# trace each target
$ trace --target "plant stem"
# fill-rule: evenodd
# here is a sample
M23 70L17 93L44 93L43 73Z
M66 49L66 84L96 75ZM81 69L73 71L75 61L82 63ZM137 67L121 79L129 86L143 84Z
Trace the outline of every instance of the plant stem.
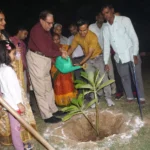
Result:
M81 111L84 116L88 121L96 133L97 137L98 135L98 133L95 127L86 115L82 110Z
M99 116L98 103L98 99L96 90L95 89L94 93L96 101L96 105L95 109L96 113L96 129L98 134L96 135L99 136Z

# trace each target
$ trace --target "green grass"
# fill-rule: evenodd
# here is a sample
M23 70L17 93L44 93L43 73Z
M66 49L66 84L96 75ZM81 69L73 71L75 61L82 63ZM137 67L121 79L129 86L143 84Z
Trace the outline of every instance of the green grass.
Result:
M145 93L146 103L144 107L142 107L143 115L143 120L145 123L144 127L141 128L137 135L138 136L134 136L130 139L129 143L123 144L116 142L107 150L150 150L150 103L149 99L150 95L150 75L149 62L150 62L149 58L145 58L143 61L144 65L145 65L143 69L143 74ZM109 108L104 100L101 100L100 105L100 109L103 110L107 109L111 110L120 111L126 114L129 113L131 113L135 115L140 117L139 108L137 102L136 102L132 104L128 104L125 100L125 98L119 101L115 101L115 106ZM52 125L46 124L45 124L41 118L39 113L37 107L33 106L36 110L35 116L39 133L42 133L46 127L50 126ZM35 148L33 149L38 150L45 150L45 149L41 144L36 141L34 142ZM0 150L14 150L14 148L10 146L4 147L0 145Z
M129 142L130 143L124 144L119 143L116 142L108 149L113 150L150 150L150 103L147 101L146 105L143 108L142 106L143 116L143 120L145 123L144 127L141 128L138 133L137 136L133 136ZM115 103L116 104L113 108L109 108L110 111L111 110L120 111L124 113L124 114L129 113L133 114L140 117L139 109L137 103L131 104L126 103L124 100L120 100ZM107 105L106 104L104 100L101 104L101 109L105 109L106 108L108 109Z

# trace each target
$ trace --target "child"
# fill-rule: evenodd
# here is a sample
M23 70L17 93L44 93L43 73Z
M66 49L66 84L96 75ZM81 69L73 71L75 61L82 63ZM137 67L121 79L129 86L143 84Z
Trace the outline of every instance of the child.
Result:
M11 65L11 63L15 60L16 54L15 46L11 43L6 41L0 41L0 86L2 94L3 99L15 110L20 114L24 114L25 112L25 108L23 104L22 95L22 90L20 86L19 81L16 74ZM22 150L26 149L31 150L31 146L30 148L24 148L24 145L21 138L21 132L20 130L21 126L19 122L9 113L9 118L11 131L12 141L14 146L16 150ZM31 145L29 144L28 144L29 146Z

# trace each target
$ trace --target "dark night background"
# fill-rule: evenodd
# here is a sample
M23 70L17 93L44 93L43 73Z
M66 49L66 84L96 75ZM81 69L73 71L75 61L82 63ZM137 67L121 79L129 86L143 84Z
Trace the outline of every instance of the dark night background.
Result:
M119 11L123 16L127 16L131 18L140 42L140 51L149 51L150 53L150 37L149 39L150 31L150 0L77 0L79 1L73 0L40 0L40 2L33 0L3 0L0 5L0 9L2 9L5 14L7 24L6 27L6 31L12 35L15 33L15 30L18 25L22 25L26 26L29 30L30 32L31 27L38 21L38 17L41 10L47 9L51 10L54 14L55 22L60 23L63 25L63 33L65 36L69 36L68 27L69 24L77 20L82 17L83 18L88 19L91 23L95 22L95 17L96 13L100 11L101 6L106 2L110 3L114 6L115 10L115 11Z

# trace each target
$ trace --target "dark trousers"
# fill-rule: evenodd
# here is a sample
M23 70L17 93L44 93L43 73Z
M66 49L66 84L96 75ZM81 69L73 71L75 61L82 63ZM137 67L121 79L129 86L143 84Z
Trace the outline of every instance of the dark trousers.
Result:
M74 71L74 76L75 80L82 80L82 77L80 75L82 71L85 71L83 69L79 69ZM80 56L82 57L78 57L72 58L72 63L74 64L78 64L83 60L84 56Z
M82 75L80 75L82 71L85 71L83 69L79 69L77 70L76 70L72 73L74 73L74 79L77 80L85 80L80 76ZM81 57L72 58L72 63L74 64L78 64L82 61L85 56L81 56ZM78 90L78 94L82 93L82 90Z

